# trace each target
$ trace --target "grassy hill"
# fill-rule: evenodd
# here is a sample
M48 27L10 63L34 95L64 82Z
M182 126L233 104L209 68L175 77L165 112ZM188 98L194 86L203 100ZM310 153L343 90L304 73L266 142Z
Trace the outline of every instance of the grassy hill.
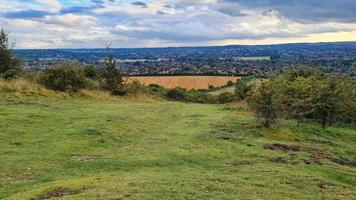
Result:
M282 120L279 127L268 129L256 127L256 119L244 109L230 109L226 106L220 105L186 104L174 102L151 100L100 99L90 98L27 96L17 94L0 94L0 199L44 199L55 197L66 199L353 199L356 195L356 126L320 128L318 124L303 125L297 126L295 122Z

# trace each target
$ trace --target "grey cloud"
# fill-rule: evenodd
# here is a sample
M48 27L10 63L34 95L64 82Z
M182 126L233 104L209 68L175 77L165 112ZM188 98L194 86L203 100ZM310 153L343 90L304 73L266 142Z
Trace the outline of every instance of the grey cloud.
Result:
M136 1L132 3L132 5L141 6L143 8L147 8L148 7L146 3L141 1Z
M227 12L229 12L239 5L247 7L250 9L263 9L268 10L272 9L277 11L283 16L293 20L305 23L322 22L328 21L352 23L356 22L356 0L220 0L218 4L225 3L230 3L231 9Z

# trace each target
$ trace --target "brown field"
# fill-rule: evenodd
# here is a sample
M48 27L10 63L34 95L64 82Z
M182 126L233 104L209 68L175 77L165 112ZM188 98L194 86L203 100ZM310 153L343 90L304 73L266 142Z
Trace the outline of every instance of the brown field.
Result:
M181 88L192 89L206 89L211 85L216 86L220 86L224 85L230 80L236 82L238 78L239 77L227 76L148 76L146 77L132 77L132 79L136 79L142 83L146 85L153 84L157 84L162 86L166 88L183 87Z

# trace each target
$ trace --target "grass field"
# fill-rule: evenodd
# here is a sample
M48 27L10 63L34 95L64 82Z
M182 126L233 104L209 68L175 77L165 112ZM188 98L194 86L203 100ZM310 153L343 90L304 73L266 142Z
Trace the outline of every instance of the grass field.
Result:
M316 124L298 126L293 121L281 121L279 126L268 130L256 127L256 119L243 109L233 110L221 105L187 104L163 101L100 100L68 97L64 98L35 96L25 96L18 94L0 94L0 199L46 199L54 197L62 199L353 199L356 195L356 166L355 162L356 136L355 126L345 127L330 127L324 130Z
M219 94L227 92L232 93L234 93L236 88L234 87L236 86L230 86L232 87L227 87L214 91L208 93L214 95L219 95Z
M220 86L224 85L230 80L234 82L238 79L238 77L226 76L148 76L146 77L135 77L133 78L138 80L142 83L146 85L153 84L157 84L162 86L166 88L171 88L180 87L188 89L206 89L211 85L216 86Z

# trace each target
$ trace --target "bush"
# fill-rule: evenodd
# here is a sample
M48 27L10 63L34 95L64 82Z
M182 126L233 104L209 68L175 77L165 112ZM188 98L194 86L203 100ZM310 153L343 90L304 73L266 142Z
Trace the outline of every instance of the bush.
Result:
M98 71L93 65L85 65L84 68L84 73L85 77L90 78L88 79L93 79L97 78L98 74L97 70Z
M259 117L264 118L264 126L268 128L270 123L274 122L277 117L284 117L294 119L299 123L305 120L314 120L319 122L324 128L335 123L354 123L356 120L356 105L355 101L356 93L356 82L354 78L340 75L335 76L330 74L324 73L319 70L304 68L297 68L289 70L285 73L277 75L273 74L269 77L261 81L260 84L255 83L255 87L247 98L250 105Z
M140 93L145 93L146 91L146 87L137 80L133 80L132 82L127 85L127 93L137 95Z
M226 103L230 103L236 100L235 96L234 95L234 94L228 92L224 92L224 93L219 94L217 98L217 102L220 103L224 104Z
M234 85L234 82L230 80L228 81L227 82L226 86L230 87Z
M252 85L250 82L251 80L251 78L242 78L241 80L237 81L236 85L235 92L239 100L244 100L247 96L251 89Z
M212 91L216 89L215 88L213 85L209 85L208 88L211 92Z
M54 90L65 91L75 92L85 87L86 80L85 78L83 69L65 64L43 70L40 74L39 83L45 86L46 88Z
M126 88L118 88L116 89L112 91L111 90L111 95L116 96L125 96L129 93L128 92Z
M187 95L187 90L183 88L177 87L178 88L174 88L168 91L166 95L167 95L167 97L173 100L182 101L186 99Z
M188 96L186 97L188 101L192 102L203 103L215 103L215 99L214 96L205 92L193 90L192 90L188 92Z

